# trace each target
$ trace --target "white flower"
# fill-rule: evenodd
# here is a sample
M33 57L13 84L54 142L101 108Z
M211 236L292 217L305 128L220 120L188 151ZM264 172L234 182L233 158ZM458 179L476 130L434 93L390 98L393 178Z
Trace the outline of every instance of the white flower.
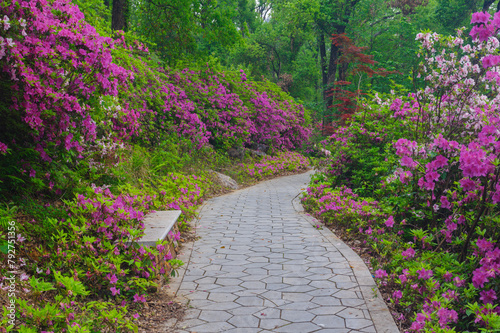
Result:
M4 15L4 17L2 21L4 26L4 30L8 30L10 27L10 23L9 23L10 21L8 16Z
M22 236L23 235L19 233L18 235L17 233L17 242L21 243L25 241L26 239Z

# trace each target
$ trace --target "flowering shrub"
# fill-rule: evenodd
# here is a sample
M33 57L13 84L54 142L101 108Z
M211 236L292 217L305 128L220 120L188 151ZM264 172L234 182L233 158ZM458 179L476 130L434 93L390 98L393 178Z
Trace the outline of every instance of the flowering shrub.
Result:
M9 222L15 220L21 233L17 239L20 256L19 274L16 278L20 288L17 299L21 332L138 331L127 312L130 306L146 302L150 291L165 272L164 265L157 265L157 261L168 262L174 269L181 263L166 252L164 241L152 248L139 246L137 242L143 231L142 217L153 210L179 209L183 212L181 222L191 218L211 184L204 177L188 176L173 172L184 168L191 155L210 149L207 142L222 150L238 145L264 143L276 150L300 147L309 135L307 114L304 109L272 84L251 82L242 71L226 71L211 69L177 71L162 67L151 59L152 55L144 45L121 32L114 33L113 38L102 36L84 20L83 13L69 0L37 0L33 1L3 1L0 11L0 207L13 200L17 213L8 214ZM278 159L267 158L257 167L265 176L306 167L307 159L290 153L282 153ZM142 152L151 160L150 169L128 175L124 159L130 158L138 169L144 167L140 160ZM0 280L0 294L8 290L8 283L3 276ZM6 232L0 235L0 250L5 254ZM13 330L2 316L0 332ZM4 230L7 226L2 216L0 227Z
M179 209L188 214L193 214L195 206L201 204L203 196L209 184L203 177L170 174L167 178L141 188L132 188L128 186L121 188L126 194L113 194L110 190L99 187L89 188L87 195L79 195L75 200L66 202L67 218L63 220L50 219L53 227L59 231L45 238L45 244L38 249L41 258L36 262L31 260L22 267L23 274L20 278L27 297L33 296L31 291L37 291L40 297L47 297L50 290L57 290L56 302L29 304L19 296L19 304L24 318L23 323L28 327L36 327L50 331L61 331L77 324L83 327L96 329L105 321L109 320L110 330L115 331L118 327L133 329L134 325L124 318L128 304L146 301L146 296L150 287L155 285L155 280L166 273L163 267L157 266L158 262L155 258L163 251L166 241L158 242L156 247L138 246L136 242L141 236L144 229L142 221L145 214L153 210ZM85 297L90 295L113 301L96 306ZM178 262L172 259L171 253L167 253L161 260L171 261L174 269L178 266ZM87 313L88 318L76 314L81 312ZM60 301L67 305L58 310ZM39 236L27 234L33 239ZM118 304L117 310L111 310ZM44 307L50 311L41 311ZM0 287L5 288L1 281Z
M126 47L114 50L119 64L134 72L136 85L121 91L121 97L137 110L141 110L142 124L141 133L136 139L153 145L159 142L161 138L173 131L182 136L191 138L198 148L207 143L213 144L216 149L228 149L236 145L256 143L264 143L280 150L299 148L309 137L310 133L308 116L302 106L298 104L289 96L280 91L278 86L268 82L256 82L248 80L244 71L225 71L210 63L200 67L186 68L180 71L161 67L146 58L147 53ZM122 35L122 44L127 45Z
M498 303L500 250L497 213L500 200L500 165L499 158L500 120L498 116L500 83L498 69L498 49L500 45L495 33L500 27L500 14L475 13L472 18L471 43L467 44L462 36L464 30L459 30L457 36L446 37L426 32L416 36L423 43L419 55L422 59L419 77L422 81L424 88L403 98L394 96L385 101L378 99L378 115L357 114L353 120L360 123L338 131L325 145L332 153L333 165L322 186L341 185L348 182L353 192L375 197L386 215L375 216L371 230L357 228L363 212L350 228L365 236L371 246L383 259L373 263L377 270L375 276L384 290L392 290L389 300L397 318L411 332L497 331L500 327L500 310ZM319 217L327 221L342 220L343 214L349 215L350 211L340 209L342 202L336 195L312 188L306 198ZM382 127L389 126L390 134L384 138L382 131L373 131L380 140L381 146L367 133L360 137L359 127L373 127L378 118ZM370 148L378 147L382 157L378 166L371 165ZM369 169L364 178L355 170L348 168L356 162L370 162L358 169ZM328 213L326 202L334 201L333 213ZM367 189L367 182L375 185Z
M10 145L26 145L28 139L44 161L52 161L54 150L59 147L81 153L84 148L84 142L96 140L99 118L108 117L111 121L117 136L123 137L134 133L138 125L136 112L122 107L119 113L112 115L96 115L90 105L94 95L111 96L118 95L118 85L127 86L127 80L132 77L131 73L112 63L111 48L114 42L109 38L99 36L93 27L83 21L83 16L76 6L65 0L51 1L40 0L20 3L8 2L3 5L0 13L3 18L0 37L2 70L8 75L13 99L9 113L15 113L25 124L31 139L25 138L20 142L12 142L12 138L2 137L0 152L5 154ZM11 135L11 131L1 132L5 135Z
M306 171L310 166L309 160L305 157L299 154L299 153L287 151L288 152L280 152L275 156L264 156L258 163L246 164L240 164L241 170L242 173L254 179L259 180L266 177L286 174L291 172Z
M307 195L302 200L306 208L314 212L315 217L321 218L326 224L344 225L350 227L357 227L360 232L366 232L366 234L372 234L374 225L373 222L377 221L377 217L382 214L378 209L378 203L372 200L368 201L358 197L350 188L343 186L332 189L318 179L315 184L307 188Z

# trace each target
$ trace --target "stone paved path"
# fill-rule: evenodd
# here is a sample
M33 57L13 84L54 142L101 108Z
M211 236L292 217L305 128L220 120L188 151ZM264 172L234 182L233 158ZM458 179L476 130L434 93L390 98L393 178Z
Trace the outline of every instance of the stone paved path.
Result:
M377 329L372 318L374 313L370 311L351 265L325 233L314 228L304 214L298 214L291 202L305 187L309 180L309 173L275 179L207 201L201 212L197 233L202 238L195 242L189 263L177 295L188 298L190 307L183 322L177 323L177 333L190 332L277 332L296 333L319 332L323 333L372 332L400 332L391 328Z

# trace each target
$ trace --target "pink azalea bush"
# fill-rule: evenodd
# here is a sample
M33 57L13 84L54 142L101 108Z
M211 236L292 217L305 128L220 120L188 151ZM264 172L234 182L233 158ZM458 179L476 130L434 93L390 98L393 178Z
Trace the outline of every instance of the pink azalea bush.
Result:
M212 69L175 71L155 62L146 46L119 31L111 37L101 36L84 18L78 7L67 0L36 0L32 1L4 1L0 7L0 193L2 202L16 201L22 208L2 210L12 220L16 220L25 237L18 237L20 257L17 300L19 328L27 332L101 331L122 332L136 331L137 327L127 315L128 308L146 302L156 280L166 273L158 264L158 255L165 249L165 242L159 242L156 247L139 247L136 242L143 233L143 216L154 210L181 209L181 223L192 217L210 185L203 177L174 173L188 157L180 156L183 151L195 154L211 144L222 150L235 146L263 143L277 150L299 148L309 137L308 116L304 109L270 83L256 83L247 79L244 71L225 71ZM122 164L130 162L126 153L132 146L137 154L158 150L154 168L129 184ZM299 168L308 162L304 158L285 154L276 161L269 159L272 172L286 168ZM175 267L181 264L168 253L159 259ZM1 293L8 289L6 278L0 277ZM0 331L13 330L2 317ZM173 234L171 238L179 240L181 234ZM29 252L34 258L24 258Z
M405 97L391 95L384 101L377 96L373 99L375 104L367 101L363 113L356 115L353 122L324 143L334 158L330 170L312 186L305 198L305 204L313 208L319 218L329 222L342 219L344 213L349 216L350 211L342 207L342 201L353 196L349 194L331 195L346 189L327 189L331 186L346 184L355 192L375 198L384 215L373 214L370 229L365 228L367 210L357 213L357 218L350 220L352 230L364 236L378 255L389 259L378 268L376 276L381 286L392 290L388 301L392 303L396 318L402 321L409 331L419 332L494 331L500 328L500 308L498 304L498 293L500 282L500 250L497 213L500 200L499 164L500 120L498 115L500 84L498 49L500 44L495 34L500 27L500 14L475 13L472 18L471 43L467 43L461 29L456 36L443 36L431 33L417 34L417 40L421 41L421 65L419 77L423 85L422 89ZM390 133L380 131L380 126L389 129ZM374 157L366 151L378 153L380 157Z
M78 154L83 152L86 141L94 141L97 135L98 124L91 105L93 95L116 96L120 85L126 87L133 74L112 62L111 49L114 44L112 39L100 36L93 27L83 21L83 16L76 6L67 1L41 1L6 2L2 8L3 24L1 29L0 44L0 59L4 73L9 76L13 102L9 112L16 113L25 126L30 138L24 138L24 142L13 142L11 138L2 137L1 150L4 154L9 147L17 145L24 146L30 144L39 153L42 160L51 162L55 149L75 150ZM123 137L133 134L138 126L137 112L122 106L120 113L109 117L117 136Z
M158 242L156 247L138 246L137 241L143 234L144 226L142 221L146 213L156 210L181 209L184 213L183 219L193 214L197 205L201 204L209 184L203 177L170 174L167 178L141 188L134 188L129 185L122 188L123 193L117 195L102 187L89 188L85 195L80 195L71 202L66 202L67 218L59 220L51 219L52 227L57 229L58 233L47 235L47 246L54 250L47 253L38 261L29 261L22 269L28 281L19 283L27 288L26 294L30 295L32 289L43 285L52 287L40 290L40 295L44 296L47 291L55 289L68 298L68 307L62 312L75 313L85 313L85 316L73 316L70 320L58 310L56 315L51 310L42 316L35 314L44 307L53 306L50 301L45 304L29 304L19 296L19 307L21 315L20 327L36 327L50 331L61 331L70 327L75 323L88 329L96 328L105 320L111 320L112 331L119 328L132 332L134 325L126 317L127 307L134 303L146 301L146 296L156 280L166 273L160 261L171 261L172 257L169 252L157 261L165 246L167 241ZM86 296L97 297L111 301L102 305L111 312L101 319L93 318L99 314L99 308L88 307ZM112 312L112 307L119 303L118 312ZM178 240L180 235L171 235Z

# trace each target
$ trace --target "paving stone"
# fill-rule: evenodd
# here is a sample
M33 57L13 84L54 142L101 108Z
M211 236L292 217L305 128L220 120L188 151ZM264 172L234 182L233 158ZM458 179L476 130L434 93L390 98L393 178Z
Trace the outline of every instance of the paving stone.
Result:
M329 288L327 289L315 289L308 292L306 293L312 296L331 296L339 291L339 289L335 288L336 289Z
M314 267L310 268L307 270L311 273L318 274L332 274L332 270L328 268Z
M220 322L224 322L234 316L225 311L202 310L201 313L198 318L207 322L211 322L215 321Z
M344 310L337 313L337 316L347 319L355 319L360 318L365 319L365 317L363 311L358 309L350 308L348 308Z
M304 293L298 292L297 293L293 292L289 292L285 293L282 293L284 301L285 300L289 300L295 302L306 302L311 301L312 298L313 300L313 296L308 295Z
M279 307L281 309L299 310L303 310L305 311L307 310L316 308L320 306L320 305L310 302L292 302L288 303Z
M263 306L264 301L262 298L255 296L242 296L244 297L239 297L235 302L243 306Z
M370 326L361 330L360 331L360 332L367 333L375 333L377 332L374 326Z
M317 289L337 289L338 287L335 282L328 281L322 280L324 281L312 281L309 285Z
M322 306L317 308L309 310L308 311L316 315L332 315L336 314L341 311L345 309L347 309L343 306Z
M282 300L277 299L271 300L265 299L264 302L264 306L267 307L279 307L283 305L289 304L291 302L286 300L280 299Z
M202 333L206 333L223 332L234 328L234 326L226 322L212 322L204 324L197 326L195 326L191 328L192 332Z
M290 285L282 283L267 283L266 285L266 289L269 290L280 290L284 288L289 287Z
M263 319L277 319L281 317L281 310L276 308L264 308L252 314L258 318Z
M323 328L344 328L346 327L344 319L335 315L317 315L312 322Z
M205 300L208 298L209 294L208 292L200 291L193 292L191 293L187 293L183 296L191 300L200 299Z
M207 322L199 319L187 319L189 320L184 320L182 323L182 328L189 328L194 326L198 326L206 323Z
M259 319L254 316L250 315L237 315L228 320L228 322L238 328L257 328L259 325Z
M190 305L199 309L206 310L211 310L215 311L220 310L224 311L237 308L241 306L240 304L233 302L215 302L211 301L210 303L201 304L197 304L192 302Z
M235 309L227 310L228 313L235 315L252 315L255 313L265 309L264 307L248 306L240 307Z
M283 283L285 283L290 284L295 286L298 285L307 285L312 282L311 281L311 280L304 278L297 278L283 277Z
M307 293L307 292L315 289L314 287L306 285L296 285L298 286L293 285L279 290L282 292L286 292L301 293Z
M202 277L197 279L193 282L200 284L214 284L216 280L216 278L212 277Z
M286 320L290 322L310 322L315 316L316 315L309 313L311 312L300 310L282 310L281 313L281 319Z
M318 296L313 298L312 298L311 302L323 306L328 306L341 305L341 300L332 296Z
M184 319L193 319L198 318L198 317L201 312L201 310L197 309L189 309L185 311Z
M236 328L225 331L223 332L228 333L259 333L263 331L259 328L255 328L241 327L240 328Z
M231 302L237 299L239 297L231 293L212 293L208 296L208 300L211 300L217 302Z
M274 330L276 331L274 332L293 333L307 333L316 331L322 327L316 325L312 323L293 323L288 325L280 327Z
M249 289L245 289L234 293L234 295L239 296L237 297L246 296L254 296L259 295L268 291L265 289L255 289L247 290Z
M248 281L240 284L240 286L245 288L248 289L265 289L266 285L264 282L256 281Z
M268 275L268 271L266 269L258 268L248 268L243 271L246 273L252 275Z
M236 278L231 278L221 277L216 279L216 284L223 286L236 286L241 284L242 282L241 280Z
M270 319L266 318L260 320L260 328L271 330L273 331L278 328L282 326L290 324L290 322L280 319Z
M268 332L305 333L309 332L332 333L372 333L376 331L352 268L341 252L346 247L334 238L329 238L328 230L316 230L305 215L297 213L291 202L308 182L308 174L279 178L225 195L208 200L201 210L196 232L200 238L196 241L178 293L191 300L190 305L182 322L177 323L176 333L196 332L263 333ZM373 282L361 280L366 287Z
M235 293L246 289L242 288L244 287L236 286L218 286L218 288L211 289L210 292L213 293Z
M348 290L340 290L332 296L342 299L346 299L363 298L356 293L356 292Z
M347 328L356 329L363 329L373 325L373 322L371 320L363 319L346 319L346 324Z

